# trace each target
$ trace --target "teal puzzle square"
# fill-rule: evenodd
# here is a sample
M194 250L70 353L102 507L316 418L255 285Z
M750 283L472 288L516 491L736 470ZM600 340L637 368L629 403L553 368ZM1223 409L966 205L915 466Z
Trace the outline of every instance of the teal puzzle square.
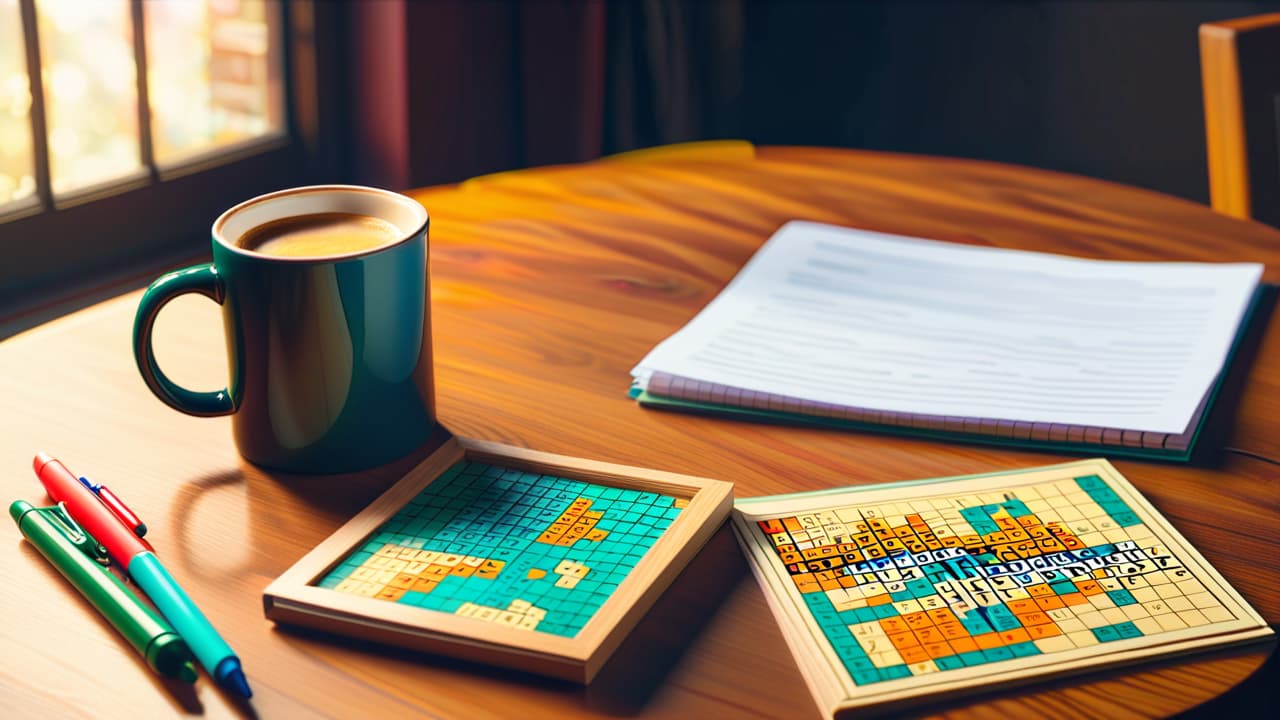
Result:
M1101 642L1108 642L1120 639L1120 634L1114 626L1103 626L1092 630L1097 640Z
M1108 489L1105 483L1098 475L1091 475L1075 478L1076 482L1079 487L1087 492L1097 489Z
M879 670L880 677L884 680L891 680L909 677L911 673L908 667L903 664L885 667Z
M1025 657L1042 653L1035 644L1031 642L1023 642L1017 643L1007 646L1007 649L1012 653L1014 657Z
M1117 606L1124 606L1138 603L1137 601L1129 591L1124 589L1117 589L1106 593Z
M846 646L845 653L839 653L848 666L850 670L857 672L873 672L877 669L874 664L862 651L855 642L852 647Z
M854 610L857 622L870 622L876 620L878 618L874 609L870 607L862 607Z
M872 684L878 682L882 679L878 671L874 670L854 670L849 673L855 685L863 686Z
M1126 510L1119 512L1113 513L1112 518L1122 527L1129 527L1142 523L1137 515L1131 511Z
M964 666L964 662L959 657L952 655L954 656L946 656L935 659L935 663L939 669L945 670L958 669Z
M1120 639L1127 639L1141 637L1145 634L1131 622L1122 622L1113 626Z
M960 620L961 625L972 635L978 635L993 631L993 628L976 612L971 612L964 615Z
M1001 647L982 650L989 662L993 662L1012 659L1014 656L1011 650L1006 647Z

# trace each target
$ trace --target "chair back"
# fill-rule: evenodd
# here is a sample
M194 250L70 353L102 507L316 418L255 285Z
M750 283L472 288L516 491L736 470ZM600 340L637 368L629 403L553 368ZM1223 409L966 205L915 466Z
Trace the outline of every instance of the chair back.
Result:
M1201 24L1199 34L1211 202L1215 210L1236 217L1254 219L1280 228L1280 59L1280 12L1230 20Z

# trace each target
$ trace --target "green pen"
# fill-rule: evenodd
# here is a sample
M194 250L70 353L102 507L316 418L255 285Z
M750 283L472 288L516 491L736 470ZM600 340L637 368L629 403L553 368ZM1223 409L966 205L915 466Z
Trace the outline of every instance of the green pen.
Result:
M146 606L114 575L98 562L107 558L105 548L78 526L61 505L39 509L22 500L16 500L9 507L10 514L23 535L133 646L153 669L164 676L194 682L197 677L192 653L186 642L157 613Z

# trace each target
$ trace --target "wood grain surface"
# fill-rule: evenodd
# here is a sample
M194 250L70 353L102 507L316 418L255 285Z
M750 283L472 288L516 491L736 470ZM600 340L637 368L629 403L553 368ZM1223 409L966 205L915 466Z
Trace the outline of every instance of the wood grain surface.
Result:
M1030 467L1069 459L1061 455L931 442L885 435L781 427L642 410L625 396L631 366L713 297L760 244L785 220L799 218L950 241L1112 258L1267 262L1266 280L1280 281L1280 232L1159 194L1078 177L981 162L806 148L759 148L730 143L636 155L582 165L521 171L413 193L432 213L430 262L439 417L457 434L555 453L732 481L739 496ZM135 370L129 340L138 293L130 293L0 343L0 486L3 499L45 499L30 469L32 454L42 449L118 492L148 524L154 549L240 655L256 695L249 706L236 705L204 676L193 689L164 683L7 522L0 563L0 696L6 717L162 717L177 714L279 717L670 717L807 718L819 715L727 528L716 534L588 688L275 625L263 618L261 592L272 581L427 454L427 450L376 471L343 476L292 477L248 465L235 453L227 420L183 417L151 397ZM1114 463L1273 625L1280 619L1280 507L1273 461L1280 458L1280 334L1272 317L1250 366L1227 443L1239 450L1204 468L1120 460ZM948 717L1137 717L1173 714L1217 699L1260 667L1271 648L1256 645L975 697L945 699L922 712ZM226 384L226 365L219 310L206 300L183 298L162 311L156 330L158 361L175 380L206 390Z

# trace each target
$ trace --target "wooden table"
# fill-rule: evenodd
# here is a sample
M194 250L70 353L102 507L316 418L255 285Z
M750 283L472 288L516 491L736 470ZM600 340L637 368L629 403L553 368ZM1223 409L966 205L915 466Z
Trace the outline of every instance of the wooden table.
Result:
M642 410L625 396L631 366L708 301L781 222L800 218L951 241L1113 258L1267 262L1267 281L1280 281L1280 232L1163 195L1078 177L988 163L848 151L727 145L510 173L413 193L432 213L430 259L439 417L457 434L561 453L733 481L739 496L1027 467L1061 461L1062 456L877 435L770 426ZM180 416L155 400L138 377L130 351L130 329L138 295L132 292L0 343L0 498L44 500L29 463L40 448L118 491L147 522L157 552L240 654L256 694L251 709L232 704L204 677L192 690L158 681L120 637L5 522L0 597L0 712L10 717L222 715L384 717L817 717L817 710L728 531L718 533L588 689L276 626L263 619L260 595L266 585L404 472L421 454L372 472L342 477L289 477L245 464L233 449L228 421ZM1280 619L1280 536L1275 464L1230 453L1213 469L1118 460L1116 464L1273 625ZM1271 650L1255 646L943 703L927 710L953 717L1167 715L1209 701L1249 677ZM157 330L158 358L176 379L197 387L223 387L226 369L218 308L198 298L177 301L163 312ZM1250 372L1230 445L1265 458L1280 459L1280 332L1272 319Z

